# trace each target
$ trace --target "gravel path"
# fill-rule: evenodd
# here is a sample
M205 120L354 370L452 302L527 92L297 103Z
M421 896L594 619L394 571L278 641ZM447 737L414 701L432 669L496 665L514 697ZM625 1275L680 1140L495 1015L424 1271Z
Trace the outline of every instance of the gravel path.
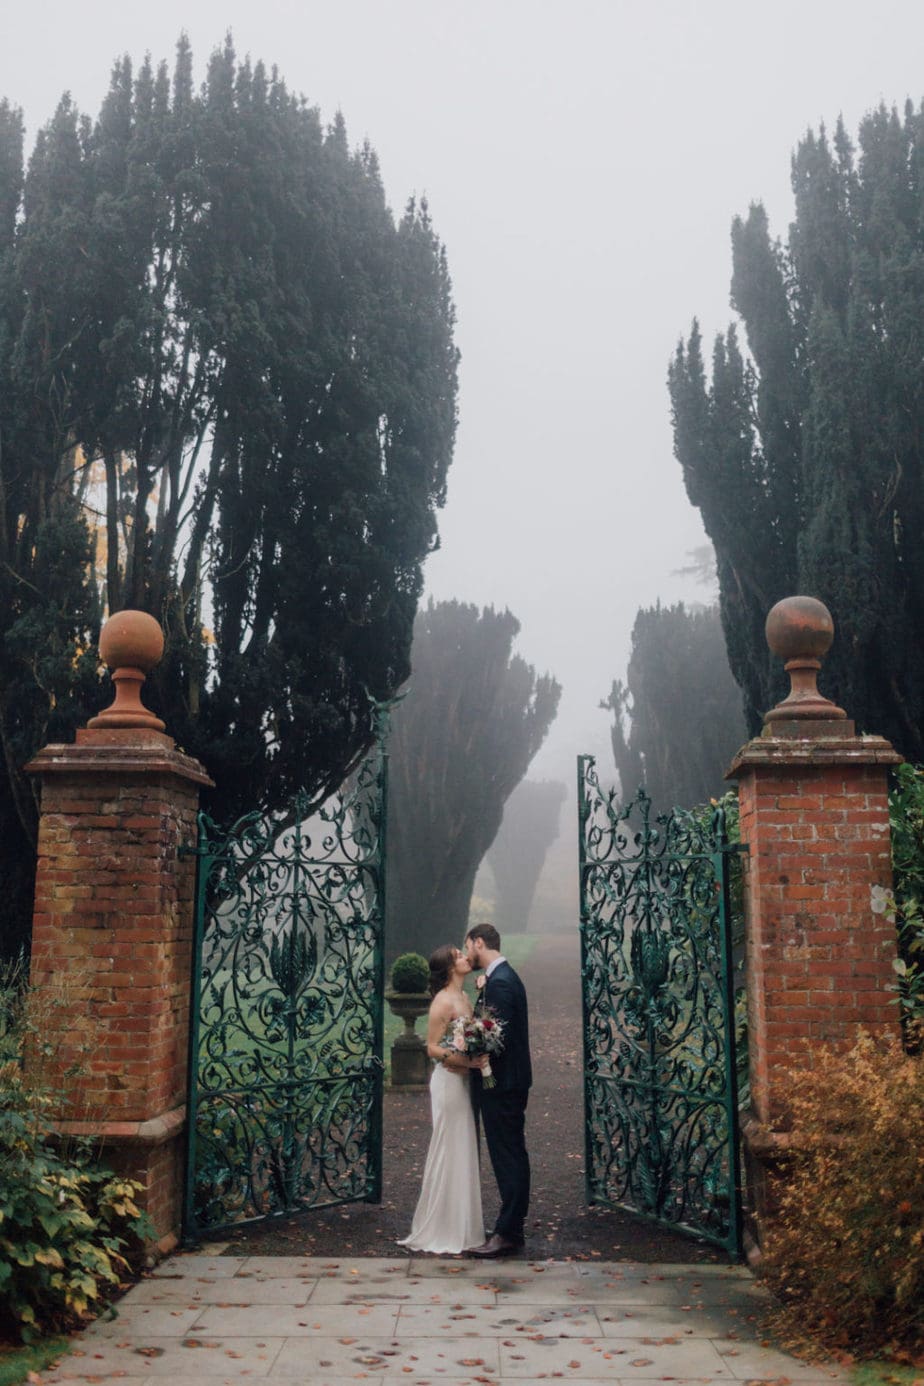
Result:
M625 1213L584 1206L581 1016L578 937L575 933L542 936L521 973L529 995L534 1082L527 1117L527 1140L533 1168L533 1194L527 1226L526 1254L531 1258L564 1258L698 1263L726 1261L724 1252ZM260 1225L234 1234L227 1252L241 1255L394 1256L394 1242L408 1231L418 1193L429 1137L429 1098L425 1090L386 1092L384 1109L383 1204L359 1204L309 1213L287 1221ZM483 1182L486 1224L490 1230L497 1207L496 1189L487 1156L483 1151Z

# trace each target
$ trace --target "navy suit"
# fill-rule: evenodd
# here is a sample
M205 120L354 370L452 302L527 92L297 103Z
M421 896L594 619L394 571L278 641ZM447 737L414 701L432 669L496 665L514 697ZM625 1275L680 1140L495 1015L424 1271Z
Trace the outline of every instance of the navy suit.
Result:
M522 1242L530 1192L530 1164L525 1142L525 1116L532 1075L529 1047L527 998L521 979L506 960L496 965L480 994L479 1004L488 1005L505 1023L502 1053L491 1056L491 1066L495 1081L494 1087L484 1087L480 1071L472 1072L472 1099L483 1126L488 1150L501 1199L501 1206L494 1232L506 1240Z

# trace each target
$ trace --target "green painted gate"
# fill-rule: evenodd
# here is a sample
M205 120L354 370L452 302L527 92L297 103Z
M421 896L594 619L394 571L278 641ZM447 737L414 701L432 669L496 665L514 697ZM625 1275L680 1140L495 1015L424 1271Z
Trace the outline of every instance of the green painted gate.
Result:
M189 1074L187 1174L184 1225L190 1239L242 1222L353 1201L379 1201L381 1195L385 756L379 744L344 790L313 813L302 795L281 815L250 814L222 834L205 814L200 815Z
M738 1108L738 1058L735 1040L735 941L730 900L731 863L739 847L729 843L723 809L705 813L679 810L655 818L644 790L625 808L599 786L593 757L578 759L581 954L583 1005L586 1182L588 1203L618 1206L696 1234L740 1257L742 1227Z

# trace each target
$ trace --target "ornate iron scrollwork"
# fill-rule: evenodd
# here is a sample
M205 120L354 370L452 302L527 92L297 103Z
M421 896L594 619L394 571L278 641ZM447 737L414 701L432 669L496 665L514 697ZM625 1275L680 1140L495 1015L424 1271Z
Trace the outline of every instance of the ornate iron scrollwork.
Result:
M588 1202L626 1207L663 1222L688 1228L740 1255L741 1222L734 1025L734 996L728 862L730 854L723 813L677 811L655 817L644 790L625 808L599 786L593 757L579 757L582 988L584 1008L586 1178Z
M247 1220L380 1196L381 1163L384 817L384 755L380 746L368 757L345 790L316 810L299 794L285 816L247 815L224 834L204 813L199 819L196 961L192 1017L186 1231L190 1236Z

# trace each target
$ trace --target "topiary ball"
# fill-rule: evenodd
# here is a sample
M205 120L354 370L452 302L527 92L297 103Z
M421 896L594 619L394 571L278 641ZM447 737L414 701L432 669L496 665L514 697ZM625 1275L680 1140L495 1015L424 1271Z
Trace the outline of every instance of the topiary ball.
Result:
M428 988L429 968L427 961L419 954L411 952L399 956L392 965L391 974L392 987L395 992L409 994L426 992Z

